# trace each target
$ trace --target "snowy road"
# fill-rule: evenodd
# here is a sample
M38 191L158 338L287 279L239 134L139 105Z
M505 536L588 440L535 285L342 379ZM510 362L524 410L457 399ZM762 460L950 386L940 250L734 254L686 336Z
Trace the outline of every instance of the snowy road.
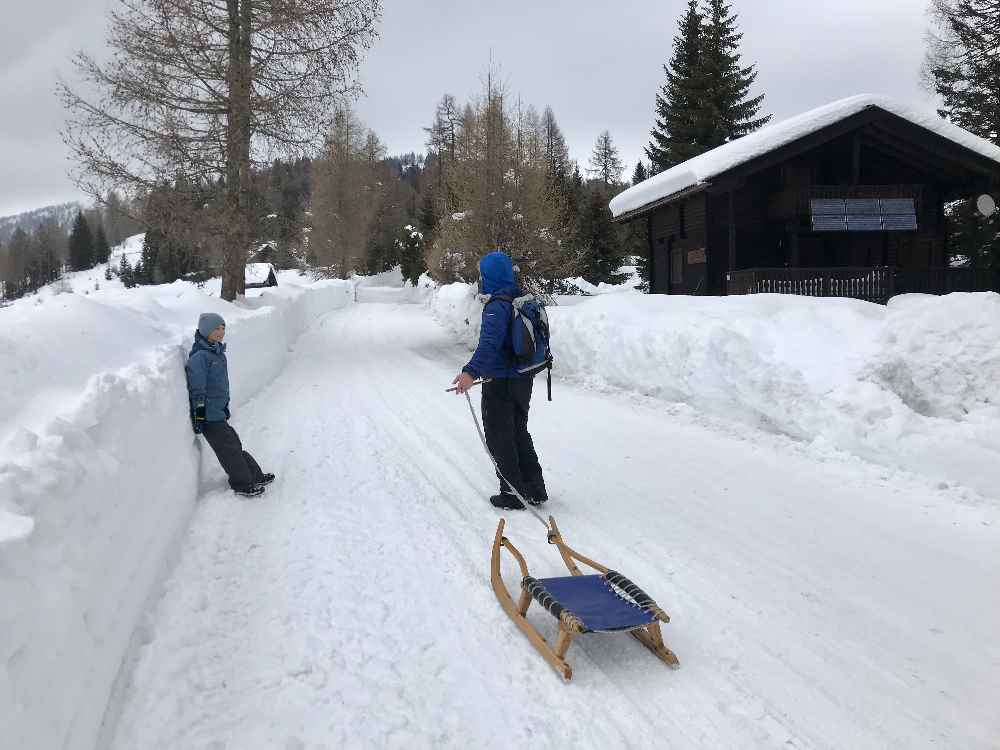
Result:
M279 479L262 501L241 501L220 489L221 473L212 475L125 690L111 747L121 750L307 750L378 747L967 748L1000 748L1000 597L1000 515L994 506L963 506L956 495L851 459L823 461L791 442L741 429L720 429L682 408L557 384L553 404L536 392L532 428L553 498L550 506L569 544L635 579L672 615L663 635L683 665L671 672L629 637L592 635L577 639L568 654L575 678L565 685L503 614L488 584L489 549L499 515L485 501L495 485L463 400L442 393L465 356L420 306L393 305L389 293L368 291L370 302L328 315L298 342L292 365L235 419L247 445ZM508 514L508 531L537 576L563 575L562 564L532 516ZM536 607L529 616L548 635L554 622ZM512 591L517 584L513 568L504 568Z

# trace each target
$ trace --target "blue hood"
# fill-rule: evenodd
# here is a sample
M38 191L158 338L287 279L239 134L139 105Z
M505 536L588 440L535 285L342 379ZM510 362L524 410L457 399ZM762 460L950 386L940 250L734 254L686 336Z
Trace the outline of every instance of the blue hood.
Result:
M495 294L503 290L507 290L516 286L512 261L508 255L499 251L495 251L484 256L479 263L479 268L482 281L482 294Z

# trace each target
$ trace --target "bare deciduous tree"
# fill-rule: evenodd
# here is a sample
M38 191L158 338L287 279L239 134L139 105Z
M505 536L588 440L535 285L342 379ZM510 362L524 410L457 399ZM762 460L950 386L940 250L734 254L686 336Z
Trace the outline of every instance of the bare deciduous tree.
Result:
M121 0L121 7L110 15L109 45L114 54L106 63L80 52L74 62L85 84L81 90L62 83L59 90L70 115L63 134L78 163L77 183L97 198L116 188L132 198L161 184L181 181L194 187L224 179L226 201L221 223L224 235L222 296L230 300L244 291L244 263L249 241L251 170L274 156L308 153L323 142L337 105L358 90L355 75L360 53L374 41L382 0Z
M590 160L590 167L587 171L593 178L602 180L607 186L618 185L624 170L624 166L620 158L618 148L614 145L609 131L605 130L601 134L595 144Z

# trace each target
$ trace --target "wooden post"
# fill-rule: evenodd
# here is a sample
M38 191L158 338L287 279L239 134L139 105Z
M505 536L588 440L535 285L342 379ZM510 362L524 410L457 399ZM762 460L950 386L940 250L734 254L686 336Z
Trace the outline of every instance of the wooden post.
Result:
M852 147L852 185L858 185L860 181L861 157L861 147L860 132L855 132Z
M728 197L728 219L729 241L729 272L732 273L736 271L736 236L734 191L730 190Z
M532 600L531 594L527 590L522 590L518 604L518 610L521 615L525 616L528 610Z
M647 216L647 243L648 263L647 265L649 277L649 294L656 293L657 289L657 281L655 269L655 244L653 234L653 212Z
M787 225L790 233L790 265L794 268L801 268L801 263L800 244L798 226L798 221L794 220Z

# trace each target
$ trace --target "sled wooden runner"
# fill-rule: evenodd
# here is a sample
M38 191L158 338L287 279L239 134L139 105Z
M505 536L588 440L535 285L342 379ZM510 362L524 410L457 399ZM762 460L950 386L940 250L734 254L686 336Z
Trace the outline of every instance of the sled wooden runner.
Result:
M580 554L565 544L553 518L549 516L549 543L556 545L571 575L559 578L537 579L530 576L525 559L504 535L505 520L501 518L497 529L491 556L491 583L501 606L541 655L568 681L572 676L572 669L564 658L574 636L590 632L628 632L672 669L680 666L676 655L664 645L659 624L669 622L669 616L636 585L620 574ZM553 647L525 617L532 601L537 601L558 620L558 634ZM520 599L515 603L501 576L501 548L506 548L518 563L522 577ZM597 571L597 575L586 575L579 569L577 562Z

